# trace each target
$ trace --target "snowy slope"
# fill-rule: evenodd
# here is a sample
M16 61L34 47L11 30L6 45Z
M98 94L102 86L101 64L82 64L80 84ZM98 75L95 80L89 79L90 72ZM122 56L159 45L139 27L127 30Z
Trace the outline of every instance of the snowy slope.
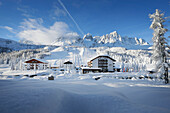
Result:
M89 48L81 47L74 47L67 46L63 47L59 47L47 53L50 55L44 58L44 59L48 61L51 65L55 65L60 66L62 67L64 62L69 61L73 62L75 66L86 65L87 65L87 61L91 58L95 56L96 56L96 54L95 50Z
M73 37L68 34L65 35L67 36L60 37L56 39L52 44L51 42L51 45L58 46L63 46L74 45L79 44L81 39L79 35L76 35Z
M45 47L45 45L40 45L26 44L22 43L7 39L0 38L0 52L9 52L15 50L16 51L26 49L36 49ZM4 50L5 49L7 50Z

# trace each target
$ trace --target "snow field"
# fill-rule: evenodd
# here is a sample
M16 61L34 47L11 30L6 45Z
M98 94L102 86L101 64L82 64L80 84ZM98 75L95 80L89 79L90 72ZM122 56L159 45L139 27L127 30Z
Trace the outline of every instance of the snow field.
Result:
M170 93L170 84L165 85L162 80L156 79L148 79L144 78L140 79L137 77L151 76L144 72L126 72L104 73L94 73L84 74L73 72L71 73L59 71L45 70L29 71L17 70L11 71L7 65L1 65L0 70L0 113L64 113L126 113L170 113L169 103L170 99L169 97ZM48 76L54 76L54 80L48 80ZM131 79L123 79L121 78L132 77ZM28 77L35 74L38 75L33 77ZM94 79L100 77L99 81Z
M129 86L124 84L129 82L123 82L119 80L112 81L112 85L109 85L110 80L101 80L97 81L93 80L74 80L68 79L66 80L64 79L60 81L45 81L39 80L41 81L29 80L20 81L10 80L0 80L0 112L3 113L48 113L107 113L114 113L112 112L121 113L161 113L169 113L170 111L168 104L170 100L169 96L170 94L170 88L155 87L133 86ZM122 87L118 86L122 85Z

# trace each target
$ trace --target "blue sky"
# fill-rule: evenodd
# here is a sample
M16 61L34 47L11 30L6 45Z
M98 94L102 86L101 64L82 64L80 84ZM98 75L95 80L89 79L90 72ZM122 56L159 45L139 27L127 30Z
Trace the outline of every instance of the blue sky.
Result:
M57 37L61 36L65 34L76 36L79 34L82 38L83 36L82 34L90 33L94 36L100 36L109 33L113 31L117 31L121 36L125 36L142 38L151 43L152 34L153 30L149 29L151 22L148 15L154 13L156 8L165 13L165 17L170 16L170 0L60 0L64 5L68 11L64 9L58 0L0 0L0 37L3 38L12 39L17 41L24 38L29 40L33 40L37 37L37 42L40 40L47 41L47 38L52 41ZM170 19L165 22L166 28L170 29ZM170 32L167 32L165 36L169 36Z

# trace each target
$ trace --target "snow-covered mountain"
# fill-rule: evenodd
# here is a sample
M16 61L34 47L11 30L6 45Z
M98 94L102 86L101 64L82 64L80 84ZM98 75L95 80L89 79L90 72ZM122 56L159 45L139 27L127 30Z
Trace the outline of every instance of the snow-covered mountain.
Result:
M76 45L80 43L77 41L81 40L80 37L68 38L70 37L61 37L57 38L53 43L50 44L52 45L57 46L61 46L72 45Z
M109 34L108 34L101 36L95 36L93 37L90 33L86 34L83 38L83 44L87 47L104 47L102 46L111 47L123 47L127 48L127 49L136 47L137 49L141 48L145 46L147 49L149 45L148 41L147 43L144 39L139 38L139 39L135 37L136 38L130 37L126 37L128 36L124 37L120 36L115 30L114 32L112 32Z
M127 49L148 49L146 48L150 47L149 43L147 42L143 39L135 37L123 37L120 35L115 31L108 34L101 36L94 36L94 37L89 33L83 36L85 37L82 38L77 35L73 38L74 37L62 37L56 38L56 40L50 45L61 46L66 46L83 47L91 48L98 47L123 47Z
M19 40L19 43L27 44L32 45L37 45L32 41L24 39L20 39L22 40Z
M45 45L38 45L30 44L26 44L19 42L7 39L0 38L0 53L3 52L8 52L21 50L26 49L36 49L45 47Z
M80 41L82 40L80 36L76 33L68 33L63 36L55 38L57 39L52 43L51 44L51 45L58 46L65 46L71 45L75 45L79 44L77 45L81 44Z
M122 37L115 31L113 32L109 33L111 34L102 35L104 36L99 36L93 37L97 39L98 43L109 44L113 43L112 44L118 43L121 44L119 43L123 44L136 45L148 45L148 43L143 39L139 38L139 39L135 37L136 38L128 37Z

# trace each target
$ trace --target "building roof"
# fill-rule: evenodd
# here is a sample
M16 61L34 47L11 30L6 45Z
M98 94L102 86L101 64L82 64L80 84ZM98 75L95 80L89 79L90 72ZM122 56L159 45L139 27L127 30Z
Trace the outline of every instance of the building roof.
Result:
M156 68L154 64L147 64L146 67L147 71L155 71Z
M68 61L66 62L63 63L65 64L74 64L72 62Z
M114 67L114 69L122 69L119 67Z
M117 60L115 60L109 56L107 55L100 55L96 57L89 61L92 61L98 58L103 57L108 58L115 62Z
M37 62L39 63L49 63L46 61L41 59L33 58L28 60L27 61L26 59L24 63L28 63L33 60L39 61Z
M81 67L81 69L89 69L94 70L92 69L96 70L97 69L102 70L102 68L98 68L88 67Z

